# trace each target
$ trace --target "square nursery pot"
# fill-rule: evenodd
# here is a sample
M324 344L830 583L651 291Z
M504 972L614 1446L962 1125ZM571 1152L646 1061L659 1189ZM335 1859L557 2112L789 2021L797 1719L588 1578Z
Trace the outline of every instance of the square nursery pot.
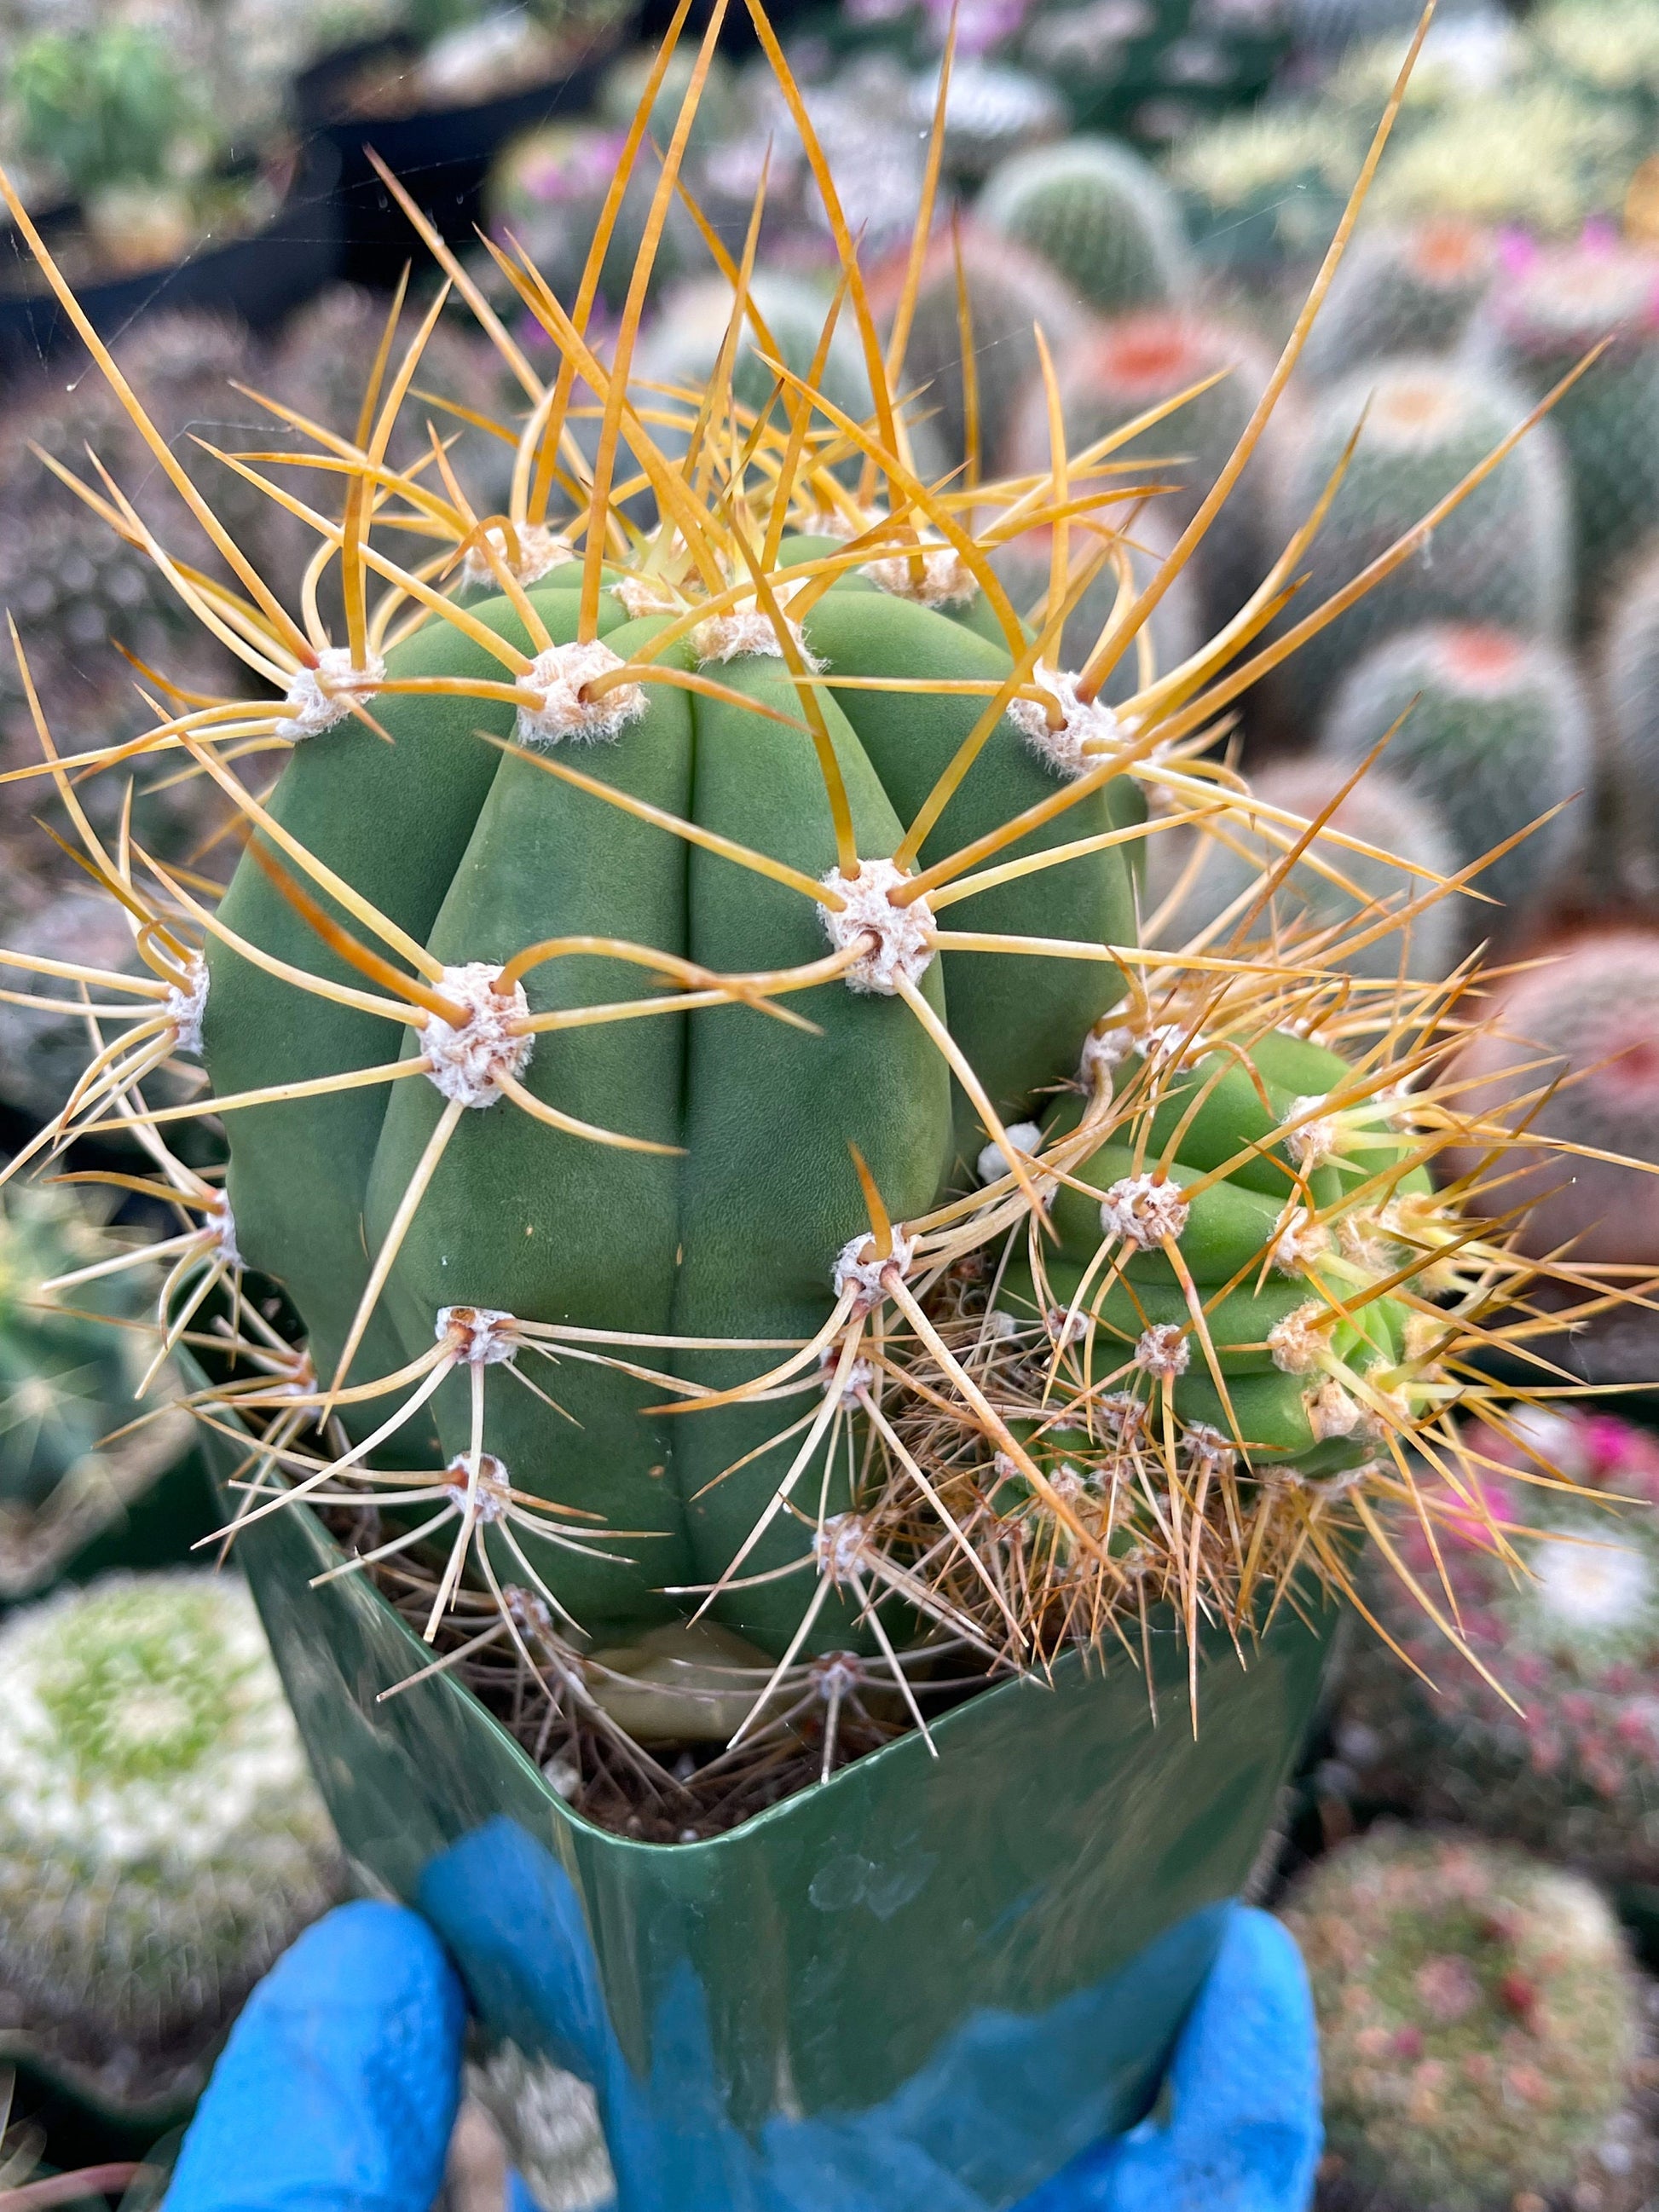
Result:
M474 2003L486 2075L519 2086L505 2117L515 2154L532 2173L545 2162L548 2117L569 2132L573 2094L601 2124L621 2212L999 2212L1147 2110L1178 2029L1273 1826L1280 1793L1316 1707L1340 1611L1333 1605L1307 1626L1286 1606L1242 1666L1224 1638L1203 1655L1196 1740L1185 1708L1185 1664L1173 1634L1158 1633L1161 1721L1152 1722L1144 1677L1127 1662L1058 1663L1051 1686L1013 1681L972 1698L933 1725L938 1757L911 1734L714 1839L666 1846L623 1839L575 1814L482 1705L447 1673L377 1705L430 1656L361 1576L307 1586L341 1555L306 1508L258 1522L237 1540L323 1791L362 1878L420 1908L449 1945ZM234 1470L234 1443L210 1432L222 1478Z

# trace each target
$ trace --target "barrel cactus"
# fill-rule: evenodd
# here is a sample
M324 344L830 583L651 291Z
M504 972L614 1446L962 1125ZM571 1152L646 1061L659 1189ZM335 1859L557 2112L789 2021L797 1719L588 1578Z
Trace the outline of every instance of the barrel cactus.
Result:
M1505 2212L1522 2192L1565 2192L1583 2174L1629 2093L1641 2034L1636 1985L1616 1921L1600 1894L1581 1878L1518 1853L1469 1841L1379 1829L1318 1863L1287 1897L1284 1914L1305 1955L1319 2019L1328 2151L1334 2172L1362 2201L1407 2212Z
M1531 1206L1518 1232L1526 1249L1540 1255L1566 1246L1580 1265L1649 1268L1659 1262L1659 1182L1644 1164L1659 1160L1659 1075L1652 1045L1659 1015L1659 933L1632 927L1591 931L1540 948L1532 964L1507 981L1497 999L1495 1026L1468 1041L1459 1071L1478 1102L1495 1105L1506 1090L1519 1103L1499 1115L1514 1131L1514 1143L1490 1171L1503 1177L1494 1204ZM1585 1148L1567 1177L1537 1145L1554 1136ZM1448 1168L1474 1170L1476 1155L1453 1152ZM1642 1316L1607 1317L1637 1328Z
M1096 311L1110 313L1171 301L1186 290L1190 275L1179 212L1169 186L1138 154L1108 139L1080 137L1014 155L992 173L976 205L980 221L1047 260L1078 300Z
M1528 401L1505 381L1424 357L1386 363L1343 380L1322 393L1297 435L1285 441L1278 489L1281 526L1287 530L1313 508L1358 428L1360 438L1311 551L1310 590L1320 596L1348 582L1527 417ZM1418 556L1339 619L1290 665L1288 689L1302 716L1316 707L1359 652L1384 635L1425 621L1460 620L1515 629L1532 636L1560 637L1571 616L1571 554L1565 486L1553 433L1547 422L1526 438L1441 526L1425 535Z
M0 1628L0 1686L9 1717L0 1760L0 1977L8 2010L37 2049L91 2061L100 2087L115 2098L137 2098L185 2053L199 2062L247 1990L298 1930L334 1900L342 1873L329 1820L317 1796L252 1602L240 1582L195 1572L111 1577L17 1613Z
M1535 823L1540 826L1480 872L1475 888L1504 904L1505 913L1468 909L1468 926L1478 934L1514 928L1545 902L1563 866L1587 837L1588 792L1595 768L1590 707L1571 659L1551 643L1492 628L1446 623L1404 632L1374 647L1341 681L1320 725L1319 746L1334 761L1353 769L1385 738L1390 769L1435 806L1450 836L1458 868L1467 867Z
M1346 1587L1346 1534L1408 1498L1404 1446L1428 1432L1455 1455L1446 1413L1514 1264L1429 1185L1426 1162L1466 1126L1407 986L1360 994L1346 969L1137 941L1146 806L1222 823L1243 796L1212 743L1237 697L1297 641L1261 641L1307 554L1302 519L1224 635L1156 673L1140 666L1138 636L1185 571L1179 545L1075 661L1061 649L1072 555L1088 533L1132 532L1144 489L1101 453L963 490L913 469L905 331L933 214L924 193L908 284L884 338L825 161L819 167L842 268L805 378L766 345L746 264L723 267L732 307L708 387L635 405L644 262L602 356L553 289L502 251L496 268L552 345L546 378L436 234L433 248L524 392L507 510L480 516L453 476L386 459L441 307L379 354L357 437L335 443L339 520L318 516L320 568L339 569L343 641L304 596L297 616L236 548L222 621L261 687L155 728L153 749L190 760L238 810L246 847L225 898L98 847L141 927L137 1018L47 1142L99 1112L143 1133L184 1212L169 1326L247 1277L280 1284L304 1346L277 1340L264 1301L228 1296L217 1312L249 1367L214 1395L263 1432L240 1524L309 1500L383 1513L362 1563L409 1575L434 1640L462 1616L560 1683L610 1680L636 1742L673 1740L652 1691L695 1674L681 1734L752 1720L879 1662L902 1705L941 1632L992 1663L1021 1666L1170 1602L1196 1656L1201 1616L1243 1622L1298 1571ZM225 1178L182 1167L143 1082L175 1056L200 1059L228 1154ZM999 581L996 556L1029 532L1050 533L1050 605L1029 629ZM836 317L856 331L872 404L854 416L823 386ZM779 390L758 422L733 401L748 326ZM389 550L374 485L417 514L428 544L416 568ZM569 409L581 386L597 421L591 472L574 461ZM1192 534L1250 459L1266 415L1259 409ZM665 216L688 131L678 124L652 198ZM247 746L283 757L268 796L238 766ZM778 80L815 162L811 115L780 60ZM1413 552L1415 514L1378 576Z

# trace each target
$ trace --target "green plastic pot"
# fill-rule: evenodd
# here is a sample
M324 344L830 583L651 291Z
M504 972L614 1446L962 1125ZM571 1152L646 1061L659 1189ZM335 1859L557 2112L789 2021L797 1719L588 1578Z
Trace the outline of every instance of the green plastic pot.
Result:
M1187 1718L1184 1656L1167 1628L1154 1637L1161 1718L1153 1723L1144 1677L1125 1660L1085 1668L1071 1655L1051 1683L1012 1682L959 1705L935 1726L936 1758L918 1735L902 1738L716 1839L665 1847L621 1838L574 1814L483 1706L447 1674L377 1704L430 1656L361 1576L309 1587L340 1555L306 1508L254 1523L237 1542L330 1810L365 1880L420 1908L449 1945L476 2008L482 2045L526 2085L515 2124L525 2156L555 2068L591 2084L616 2179L617 2212L988 2212L1013 2203L1089 2145L1141 2118L1267 1832L1319 1692L1340 1611L1331 1606L1310 1627L1285 1607L1243 1666L1223 1638L1202 1657L1197 1740ZM233 1472L234 1445L215 1438L219 1474Z

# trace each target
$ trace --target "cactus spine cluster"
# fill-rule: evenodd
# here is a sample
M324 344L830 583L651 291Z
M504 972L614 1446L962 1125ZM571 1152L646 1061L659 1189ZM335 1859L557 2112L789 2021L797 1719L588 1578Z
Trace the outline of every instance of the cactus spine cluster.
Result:
M1567 2191L1624 2100L1638 2045L1635 1987L1616 1921L1598 1893L1579 1877L1489 1844L1379 1830L1320 1861L1286 1899L1285 1916L1307 1961L1319 2018L1328 2149L1340 2177L1363 2201L1411 2212L1505 2212L1521 2191Z
M1045 259L1079 300L1095 311L1109 314L1166 302L1185 288L1188 261L1178 210L1169 188L1152 167L1127 148L1105 139L1075 137L1056 146L1035 149L1010 158L988 179L976 207L981 222Z
M1389 768L1435 807L1450 838L1457 868L1466 868L1555 809L1562 809L1480 872L1476 887L1510 908L1510 925L1584 840L1587 787L1594 773L1592 718L1579 678L1568 656L1550 643L1476 625L1433 624L1384 640L1356 665L1334 693L1318 732L1321 750L1352 770L1386 738ZM1468 909L1468 925L1483 935L1506 921Z
M732 398L749 331L769 358L747 252L708 388L647 410L634 398L646 261L603 358L584 319L611 236L599 225L574 312L505 250L496 265L558 362L544 378L428 225L428 240L525 394L507 508L480 515L453 478L386 458L442 305L380 348L315 562L338 573L343 635L280 599L144 425L143 434L236 580L211 604L260 686L150 732L155 756L187 758L237 809L247 848L222 902L75 817L97 866L144 921L131 1023L34 1150L114 1120L149 1145L155 1188L190 1215L162 1315L169 1332L246 1270L277 1279L307 1332L302 1352L236 1303L249 1367L220 1394L260 1432L240 1524L301 1502L374 1501L397 1517L374 1555L426 1564L434 1638L462 1599L538 1650L708 1650L712 1625L759 1665L756 1717L819 1655L878 1652L910 1697L901 1643L946 1636L1013 1667L1170 1602L1194 1655L1205 1615L1245 1625L1287 1575L1347 1586L1345 1534L1416 1498L1401 1474L1407 1440L1458 1454L1449 1408L1490 1389L1458 1364L1516 1269L1429 1185L1427 1161L1471 1127L1438 1084L1434 988L1356 991L1340 956L1397 920L1358 916L1325 966L1137 945L1135 845L1148 802L1219 825L1244 796L1211 744L1235 700L1336 611L1310 599L1296 633L1264 642L1318 526L1304 514L1224 631L1167 670L1142 666L1138 640L1261 434L1260 410L1183 539L1071 665L1060 650L1085 527L1108 559L1148 489L1111 463L1125 428L1019 478L958 487L918 472L905 412L909 285L884 337L799 88L774 53L780 88L820 179L842 268L805 378L781 362L758 416ZM201 1059L229 1152L224 1186L179 1160L143 1085L175 1055ZM1024 626L996 575L1002 545L1048 531L1052 570L1040 628ZM856 331L872 404L855 418L823 387L839 313ZM653 226L672 204L711 31L653 190ZM1443 531L1485 487L1479 454L1432 518ZM1249 819L1288 854L1307 825L1252 803ZM268 798L239 770L248 745L285 756ZM589 462L568 432L580 383L599 417ZM1374 574L1391 580L1416 547L1414 514ZM391 550L414 510L427 544L416 568ZM927 188L909 267L920 274L933 210ZM71 316L73 295L15 205Z
M1282 521L1306 513L1330 485L1358 429L1359 437L1311 551L1310 589L1321 597L1349 583L1516 430L1528 415L1526 398L1501 380L1427 358L1389 362L1336 384L1320 397L1297 438L1285 440L1279 489ZM1536 425L1451 514L1422 534L1418 555L1335 622L1289 665L1290 691L1304 712L1317 704L1357 655L1380 636L1417 623L1450 620L1493 625L1540 637L1559 635L1568 603L1571 568L1565 485L1551 428Z
M1456 1820L1583 1868L1602 1881L1651 1882L1659 1870L1659 1730L1649 1687L1659 1650L1659 1553L1652 1510L1659 1500L1659 1449L1648 1433L1610 1416L1526 1411L1478 1439L1491 1468L1483 1490L1521 1563L1503 1557L1474 1525L1446 1528L1438 1547L1449 1587L1483 1672L1449 1666L1392 1577L1368 1574L1366 1600L1416 1674L1381 1643L1356 1650L1345 1681L1337 1747L1365 1793L1424 1817ZM1413 1573L1439 1577L1422 1531L1401 1538Z
M0 1748L0 1985L37 2037L96 2052L104 2067L142 2067L143 2054L217 2028L280 1950L333 1899L339 1879L337 1850L251 1600L237 1579L177 1573L111 1578L14 1614L0 1630L0 1686L9 1721Z

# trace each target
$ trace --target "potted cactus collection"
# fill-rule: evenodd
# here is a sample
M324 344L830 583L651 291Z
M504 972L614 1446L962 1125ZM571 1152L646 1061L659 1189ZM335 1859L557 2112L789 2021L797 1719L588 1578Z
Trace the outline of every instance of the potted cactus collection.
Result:
M1325 1851L1285 1895L1325 2038L1329 2206L1478 2212L1604 2185L1644 2111L1640 1993L1599 1880L1633 1911L1655 1896L1651 1702L1654 1450L1582 1391L1652 1383L1654 931L1643 908L1576 915L1564 960L1531 957L1601 857L1586 789L1618 790L1625 877L1652 846L1654 250L1622 210L1644 98L1565 1L1522 27L1423 27L1335 53L1318 12L1084 6L941 25L922 10L776 27L750 0L751 51L722 1L600 74L614 14L427 12L343 52L302 90L414 276L377 263L266 337L188 316L115 335L104 277L190 257L240 183L154 33L32 33L9 58L18 305L85 350L83 393L23 384L0 465L14 671L0 684L0 822L9 853L57 839L0 929L0 2063L106 2118L122 2156L185 2111L247 1988L350 1879L423 1915L466 1984L476 2083L532 2187L624 2212L1003 2212L1146 2116L1240 1897L1271 1883L1307 1737ZM1566 73L1559 211L1492 179L1444 207L1426 179L1470 159L1472 71L1543 112L1549 66ZM1280 92L1197 135L1188 124L1287 51ZM260 270L276 252L252 181L226 220ZM196 1480L210 1466L215 1521L149 1510Z

